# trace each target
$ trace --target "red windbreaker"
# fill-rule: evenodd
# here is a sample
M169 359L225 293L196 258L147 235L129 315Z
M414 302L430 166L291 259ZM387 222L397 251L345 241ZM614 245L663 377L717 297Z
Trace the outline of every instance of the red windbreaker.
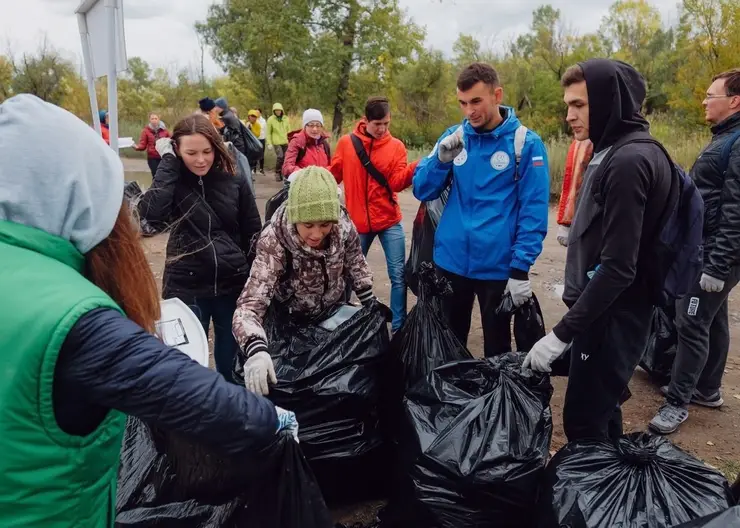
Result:
M402 142L392 136L389 132L379 139L371 138L366 132L366 122L362 119L355 127L354 134L361 139L372 163L386 178L392 191L392 201L388 191L370 176L358 157L349 134L339 139L330 169L338 183L344 183L346 206L359 233L363 234L382 231L400 222L402 217L396 193L410 187L418 160L408 165L406 148Z

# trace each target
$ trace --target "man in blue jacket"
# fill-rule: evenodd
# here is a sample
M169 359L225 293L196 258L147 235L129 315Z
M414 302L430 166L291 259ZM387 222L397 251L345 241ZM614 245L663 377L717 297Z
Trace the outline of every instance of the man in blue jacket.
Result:
M546 149L538 136L521 125L512 108L501 106L503 91L496 71L488 64L474 63L463 70L457 79L457 97L465 116L462 125L453 126L444 133L429 156L419 163L413 179L414 194L421 202L436 199L450 185L449 198L435 235L434 262L440 273L451 282L453 294L442 302L449 325L461 342L467 343L475 295L479 300L484 337L484 350L487 358L511 350L510 321L494 314L507 289L517 307L531 298L532 292L528 273L542 249L542 243L547 231L549 188L549 175Z

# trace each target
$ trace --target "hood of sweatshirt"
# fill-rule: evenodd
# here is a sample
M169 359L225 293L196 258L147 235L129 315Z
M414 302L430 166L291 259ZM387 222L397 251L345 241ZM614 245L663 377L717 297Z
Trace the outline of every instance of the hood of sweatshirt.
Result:
M623 136L630 133L649 130L649 124L640 112L646 96L646 84L644 78L630 65L620 61L608 59L591 59L579 64L583 70L587 88L589 103L589 136L594 146L594 152L599 152L612 145Z
M124 171L120 159L106 144L95 130L69 112L31 95L21 94L0 103L0 210L0 219L39 229L72 243L83 255L102 241L111 233L123 202Z

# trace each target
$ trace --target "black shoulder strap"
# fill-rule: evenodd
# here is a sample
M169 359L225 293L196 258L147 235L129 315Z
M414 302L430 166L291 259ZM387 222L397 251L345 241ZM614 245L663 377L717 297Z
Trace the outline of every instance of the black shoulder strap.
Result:
M305 155L306 151L306 148L304 147L299 147L298 153L297 154L295 163L297 164L302 160Z
M595 199L598 203L603 204L602 188L601 181L611 159L619 149L629 144L640 143L652 143L659 147L664 153L668 159L671 166L673 169L673 161L663 145L654 138L648 132L635 132L624 136L612 146L602 161L601 161L597 170L593 177L593 181L591 189Z
M363 144L361 139L353 133L350 136L356 153L362 164L370 176L388 192L389 198L392 204L396 206L396 202L393 196L393 192L385 176L373 165Z

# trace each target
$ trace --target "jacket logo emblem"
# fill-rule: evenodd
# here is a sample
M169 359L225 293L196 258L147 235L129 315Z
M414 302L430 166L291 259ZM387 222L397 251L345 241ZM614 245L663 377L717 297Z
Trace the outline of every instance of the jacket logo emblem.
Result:
M496 151L492 156L490 161L492 168L499 171L504 169L508 167L510 163L510 157L506 152L502 151Z
M467 151L463 148L459 154L454 158L453 162L455 166L460 166L466 163L468 156Z
M589 358L591 356L584 353L581 353L581 360L583 361L587 361Z

